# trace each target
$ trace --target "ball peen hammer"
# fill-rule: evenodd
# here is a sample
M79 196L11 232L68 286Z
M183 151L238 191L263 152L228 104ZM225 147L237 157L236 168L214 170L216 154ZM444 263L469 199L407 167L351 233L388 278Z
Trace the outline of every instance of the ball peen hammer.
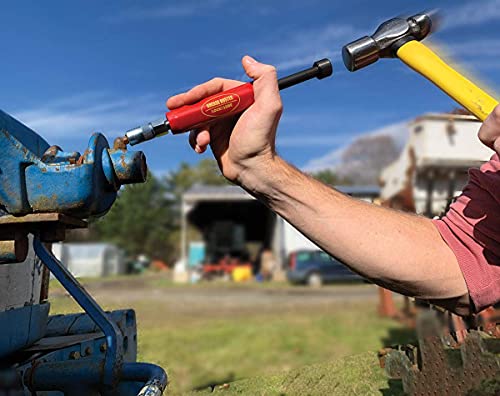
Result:
M496 100L447 64L434 52L420 41L427 37L431 33L433 21L433 13L420 13L406 19L402 18L395 18L382 23L372 36L365 36L344 46L342 52L344 63L348 70L355 71L365 67L375 62L381 58L399 58L411 68L428 79L483 122L498 104Z

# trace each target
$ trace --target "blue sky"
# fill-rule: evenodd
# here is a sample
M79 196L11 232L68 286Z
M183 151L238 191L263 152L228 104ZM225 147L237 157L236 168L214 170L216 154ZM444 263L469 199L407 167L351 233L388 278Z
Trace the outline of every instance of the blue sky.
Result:
M426 112L447 111L454 107L453 101L396 60L385 60L354 74L346 71L339 56L342 45L372 31L384 20L397 15L420 11L419 7L400 1L243 0L165 1L47 1L6 2L2 4L2 88L0 92L0 108L14 115L37 131L52 144L58 144L68 151L77 150L83 151L92 131L102 132L111 140L126 130L162 116L165 100L170 96L213 77L244 78L240 63L241 57L247 53L264 62L275 64L281 76L311 65L314 60L329 56L334 63L334 76L327 80L309 82L283 92L284 114L279 130L277 146L283 157L300 167L311 169L331 165L341 149L358 135L375 131L398 134L409 119ZM445 18L440 30L426 42L441 46L470 75L476 76L491 93L500 92L500 0L456 1L425 1L425 8L441 8ZM151 169L158 174L177 168L179 161L196 162L201 158L189 149L186 135L164 137L137 147L145 152Z

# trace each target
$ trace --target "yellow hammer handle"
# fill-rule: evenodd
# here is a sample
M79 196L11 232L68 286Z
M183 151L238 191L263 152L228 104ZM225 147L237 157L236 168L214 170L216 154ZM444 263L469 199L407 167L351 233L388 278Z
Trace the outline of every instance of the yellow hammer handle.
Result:
M477 86L448 65L430 49L419 41L413 40L403 45L397 52L397 56L407 65L428 79L432 82L456 101L467 109L483 122L498 104L497 101Z

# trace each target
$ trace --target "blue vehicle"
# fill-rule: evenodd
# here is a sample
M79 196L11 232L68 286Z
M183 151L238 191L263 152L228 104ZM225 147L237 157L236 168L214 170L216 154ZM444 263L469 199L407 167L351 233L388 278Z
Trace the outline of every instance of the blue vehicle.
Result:
M294 284L306 284L314 287L318 287L325 283L340 281L363 281L362 277L353 272L346 266L342 263L321 250L300 250L289 254L287 277L290 282Z

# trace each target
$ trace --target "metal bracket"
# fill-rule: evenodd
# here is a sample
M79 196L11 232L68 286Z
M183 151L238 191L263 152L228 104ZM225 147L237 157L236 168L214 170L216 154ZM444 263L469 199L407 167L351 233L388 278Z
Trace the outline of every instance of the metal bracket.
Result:
M408 346L384 351L383 361L386 371L391 378L402 378L404 392L410 395L437 394L438 389L440 394L458 395L478 391L484 386L500 389L500 339L493 337L486 333L471 329L462 343L458 343L450 334L443 334L442 325L432 312L424 312L417 321L418 348Z
M33 242L35 253L48 268L51 272L81 307L91 318L103 332L105 336L107 345L103 381L106 386L113 387L118 376L115 371L121 366L122 346L118 342L118 330L114 322L111 321L103 310L92 297L52 253L45 246L41 240L40 236L36 235Z
M167 385L167 375L161 367L155 365L143 363L123 363L123 344L121 340L119 329L92 297L52 253L44 245L39 235L35 235L33 245L36 254L80 306L104 333L107 347L103 367L102 379L108 396L116 394L115 390L120 382L134 381L145 382L144 386L139 393L139 395L161 396ZM46 369L50 372L65 366L41 366L34 370L38 373L38 378L43 377ZM83 375L83 366L77 366L75 374ZM94 373L90 371L92 378L97 379L101 377L98 372ZM30 373L31 378L35 374Z
M65 240L66 229L86 228L87 224L85 221L58 213L38 213L18 217L10 215L0 216L0 264L6 264L23 262L26 258L29 248L27 234L38 234L43 242L55 242Z

